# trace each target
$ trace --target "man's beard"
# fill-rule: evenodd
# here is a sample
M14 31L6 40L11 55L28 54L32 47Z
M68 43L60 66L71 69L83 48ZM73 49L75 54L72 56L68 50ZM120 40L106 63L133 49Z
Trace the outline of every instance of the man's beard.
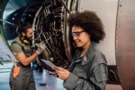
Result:
M25 36L24 39L28 41L31 46L32 44L32 38Z
M33 39L26 36L23 38L31 42L32 40Z

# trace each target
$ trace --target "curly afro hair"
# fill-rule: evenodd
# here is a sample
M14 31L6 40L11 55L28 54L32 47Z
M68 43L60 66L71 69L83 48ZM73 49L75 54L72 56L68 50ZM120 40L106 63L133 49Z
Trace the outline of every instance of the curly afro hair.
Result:
M105 34L104 30L103 25L100 19L96 14L95 12L91 11L85 11L83 12L78 12L71 14L70 15L67 21L69 25L70 29L71 28L74 26L78 26L84 29L84 31L88 33L91 37L90 36L91 40L92 41L98 43L101 41L99 40L103 40L105 36Z

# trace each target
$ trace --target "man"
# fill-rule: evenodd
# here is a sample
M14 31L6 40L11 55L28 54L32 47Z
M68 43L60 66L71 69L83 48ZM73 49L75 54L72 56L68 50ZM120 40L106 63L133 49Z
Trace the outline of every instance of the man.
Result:
M45 44L44 43L40 43L37 45L37 49L33 54L32 51L31 46L32 38L34 34L34 32L31 25L28 23L23 22L19 24L17 28L17 33L20 35L16 38L15 38L11 45L11 49L13 53L18 61L19 62L15 62L13 67L11 71L10 80L10 86L11 90L36 90L34 80L32 69L30 65L31 62L35 60L38 55L43 52L45 48Z

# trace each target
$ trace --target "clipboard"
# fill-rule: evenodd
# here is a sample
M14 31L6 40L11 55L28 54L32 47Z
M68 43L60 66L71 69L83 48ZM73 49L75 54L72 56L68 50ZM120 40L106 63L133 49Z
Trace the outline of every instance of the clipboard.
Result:
M45 65L46 64L49 68L51 68L53 71L55 67L58 67L50 61L45 59L41 59L42 63L43 61Z

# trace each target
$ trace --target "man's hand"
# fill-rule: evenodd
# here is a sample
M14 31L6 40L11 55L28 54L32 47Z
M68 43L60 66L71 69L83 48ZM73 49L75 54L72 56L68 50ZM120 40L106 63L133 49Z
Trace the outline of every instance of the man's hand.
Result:
M45 47L46 47L44 42L40 42L39 44L36 44L37 48L36 52L38 55L42 53L45 49Z

